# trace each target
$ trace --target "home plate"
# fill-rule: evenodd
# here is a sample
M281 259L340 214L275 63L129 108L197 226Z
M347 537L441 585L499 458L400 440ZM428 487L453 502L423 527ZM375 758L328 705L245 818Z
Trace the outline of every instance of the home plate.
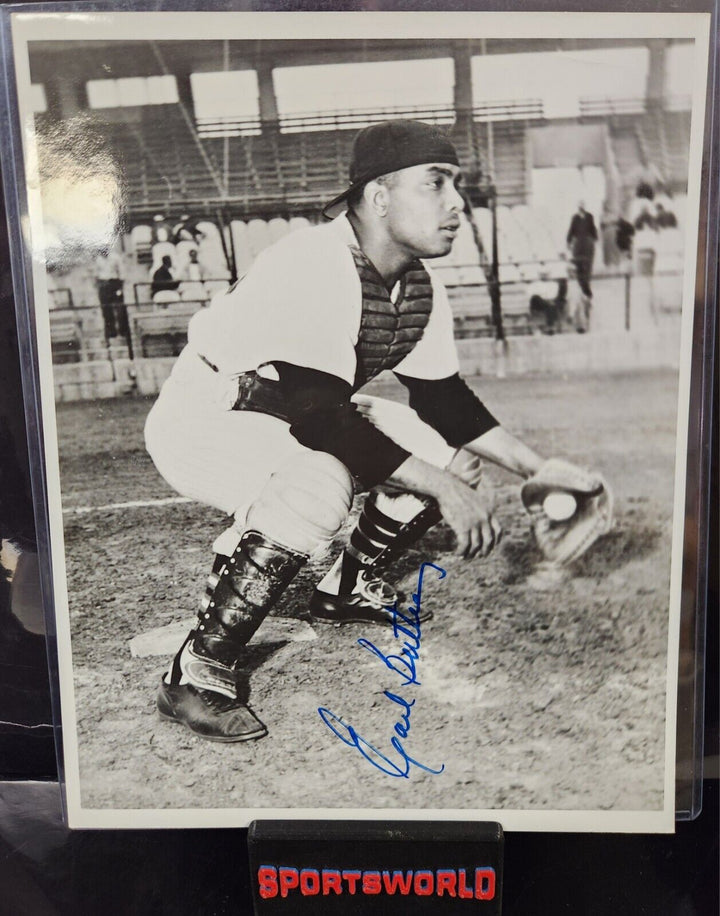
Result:
M194 619L186 622L176 622L138 634L130 640L129 646L132 657L169 656L176 652L194 624ZM252 640L252 644L311 641L317 639L317 635L310 625L304 621L286 618L270 617L264 621Z

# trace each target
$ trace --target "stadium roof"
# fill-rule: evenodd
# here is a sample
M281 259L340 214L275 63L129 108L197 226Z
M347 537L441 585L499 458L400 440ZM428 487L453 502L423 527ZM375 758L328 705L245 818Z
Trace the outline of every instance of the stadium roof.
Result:
M51 82L60 72L65 79L75 77L85 80L144 76L256 68L260 63L286 67L319 64L439 57L449 57L459 45L476 55L645 46L649 39L463 39L458 41L429 39L355 40L284 40L222 41L218 40L186 41L41 41L30 44L30 62L33 83ZM668 44L680 42L669 38Z

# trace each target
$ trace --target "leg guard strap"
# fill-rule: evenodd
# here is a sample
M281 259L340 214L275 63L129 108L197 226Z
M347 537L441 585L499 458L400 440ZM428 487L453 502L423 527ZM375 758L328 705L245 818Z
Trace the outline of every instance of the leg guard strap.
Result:
M307 560L306 556L288 549L255 531L247 531L242 535L239 545L230 557L217 557L198 615L198 622L189 642L180 654L179 666L186 678L197 687L216 691L232 697L236 697L236 673L241 650L252 637L287 586Z
M367 498L344 555L341 573L340 594L348 593L355 588L358 572L363 569L379 573L387 568L406 549L414 543L442 518L435 500L407 497L413 501L404 507L405 520L392 517L379 507L376 494L372 492Z

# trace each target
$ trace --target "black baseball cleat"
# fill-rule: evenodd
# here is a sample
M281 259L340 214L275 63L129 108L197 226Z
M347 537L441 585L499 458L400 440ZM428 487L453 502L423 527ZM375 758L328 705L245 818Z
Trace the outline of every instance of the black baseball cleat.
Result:
M373 578L364 573L359 577L357 590L349 594L338 595L325 592L316 588L310 600L309 609L311 622L343 625L356 623L392 626L397 622L396 609L406 617L408 612L400 606L402 598L389 585L379 578ZM430 611L422 610L417 620L422 623L433 618Z
M244 703L213 691L197 689L191 684L178 685L166 683L163 678L157 697L157 706L160 716L183 725L196 735L206 740L223 743L238 742L261 738L267 735L267 730L264 725Z

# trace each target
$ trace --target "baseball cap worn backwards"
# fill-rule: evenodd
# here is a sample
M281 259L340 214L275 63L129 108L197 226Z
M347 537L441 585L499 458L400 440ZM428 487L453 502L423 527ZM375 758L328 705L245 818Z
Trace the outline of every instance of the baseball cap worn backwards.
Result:
M417 165L438 162L460 165L456 150L449 138L438 128L420 121L406 120L391 120L372 125L360 131L355 138L349 173L349 187L326 205L322 211L323 216L331 218L338 214L341 205L353 191L379 176Z

